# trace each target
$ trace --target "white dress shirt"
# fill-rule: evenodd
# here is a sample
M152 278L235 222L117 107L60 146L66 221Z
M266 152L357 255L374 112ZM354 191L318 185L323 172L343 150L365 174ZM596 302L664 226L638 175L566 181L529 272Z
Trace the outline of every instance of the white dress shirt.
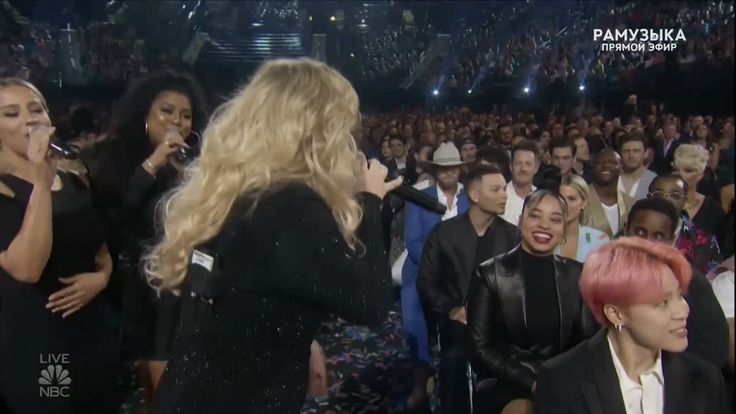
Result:
M506 188L507 200L504 213L501 217L506 221L518 227L518 222L522 212L524 199L517 194L513 181L508 181ZM536 186L532 186L532 192L536 190Z
M625 406L626 410L626 414L663 414L664 410L664 378L660 352L653 367L639 377L641 385L634 381L627 375L614 349L610 338L607 338L610 350Z
M724 314L726 318L733 318L734 316L734 271L728 270L717 275L712 282L712 286L716 297L723 310Z
M463 185L458 182L457 188L453 202L452 209L448 205L448 200L441 188L437 184L436 186L438 197L439 202L447 207L447 209L441 219L443 221L458 215L458 194L462 191Z
M619 214L618 203L611 206L608 206L602 203L601 204L602 206L610 226L613 234L616 234L619 230L620 222L620 218Z
M406 163L407 158L405 157L403 158L396 158L394 159L396 163L397 167L398 170L402 170L406 169L407 164Z
M627 192L624 187L624 181L622 177L619 177L618 184L618 190L623 193L628 195L633 198L636 198L636 194L638 190L638 188L641 182L642 177L640 176L638 180L637 179L630 189L631 190Z

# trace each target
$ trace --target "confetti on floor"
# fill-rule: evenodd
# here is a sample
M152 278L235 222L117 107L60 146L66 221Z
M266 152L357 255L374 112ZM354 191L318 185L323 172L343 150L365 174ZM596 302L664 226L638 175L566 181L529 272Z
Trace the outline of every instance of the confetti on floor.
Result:
M322 347L327 358L328 395L321 398L307 398L301 414L386 413L401 413L413 383L412 376L413 365L403 336L399 303L396 302L384 323L373 329L348 324L344 321L336 319L323 325L316 339ZM120 414L145 414L145 404L144 393L137 385L136 369L132 366L126 377L128 384L122 384L128 396ZM437 401L433 399L432 406L437 407Z

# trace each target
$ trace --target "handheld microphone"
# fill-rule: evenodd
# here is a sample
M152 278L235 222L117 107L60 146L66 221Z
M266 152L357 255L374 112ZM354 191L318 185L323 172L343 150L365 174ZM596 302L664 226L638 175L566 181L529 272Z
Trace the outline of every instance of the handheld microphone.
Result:
M54 137L49 142L49 148L63 158L72 160L77 159L79 155L77 151L72 147L66 144Z
M390 192L391 193L407 201L426 209L443 215L446 211L447 207L427 194L419 190L404 182L400 186Z
M52 152L61 157L67 159L77 159L79 155L77 150L71 146L65 143L55 136L52 136L49 141L48 147ZM33 134L37 131L47 127L43 125L37 124L30 128L29 134Z

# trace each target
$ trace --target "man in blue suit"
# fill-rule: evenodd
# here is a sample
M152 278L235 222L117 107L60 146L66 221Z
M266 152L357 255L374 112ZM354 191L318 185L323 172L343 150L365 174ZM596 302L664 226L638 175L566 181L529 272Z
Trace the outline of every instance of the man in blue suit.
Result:
M425 242L431 230L440 222L466 212L469 208L469 201L459 182L461 165L463 166L458 149L451 143L444 143L434 152L432 161L426 164L435 176L436 184L421 191L447 206L447 211L443 215L424 209L411 203L407 203L405 215L405 243L409 253L402 270L401 304L403 322L412 356L415 361L414 386L407 402L407 409L416 409L427 407L429 402L426 387L427 382L431 375L428 334L426 322L417 289L417 276Z

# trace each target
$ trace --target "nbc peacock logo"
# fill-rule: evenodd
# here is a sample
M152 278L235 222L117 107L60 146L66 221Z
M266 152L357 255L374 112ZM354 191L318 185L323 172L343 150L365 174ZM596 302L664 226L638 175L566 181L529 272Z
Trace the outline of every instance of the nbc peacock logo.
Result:
M40 386L40 397L58 398L60 397L65 398L69 397L72 380L70 377L69 371L60 365L49 365L42 369L38 382Z

